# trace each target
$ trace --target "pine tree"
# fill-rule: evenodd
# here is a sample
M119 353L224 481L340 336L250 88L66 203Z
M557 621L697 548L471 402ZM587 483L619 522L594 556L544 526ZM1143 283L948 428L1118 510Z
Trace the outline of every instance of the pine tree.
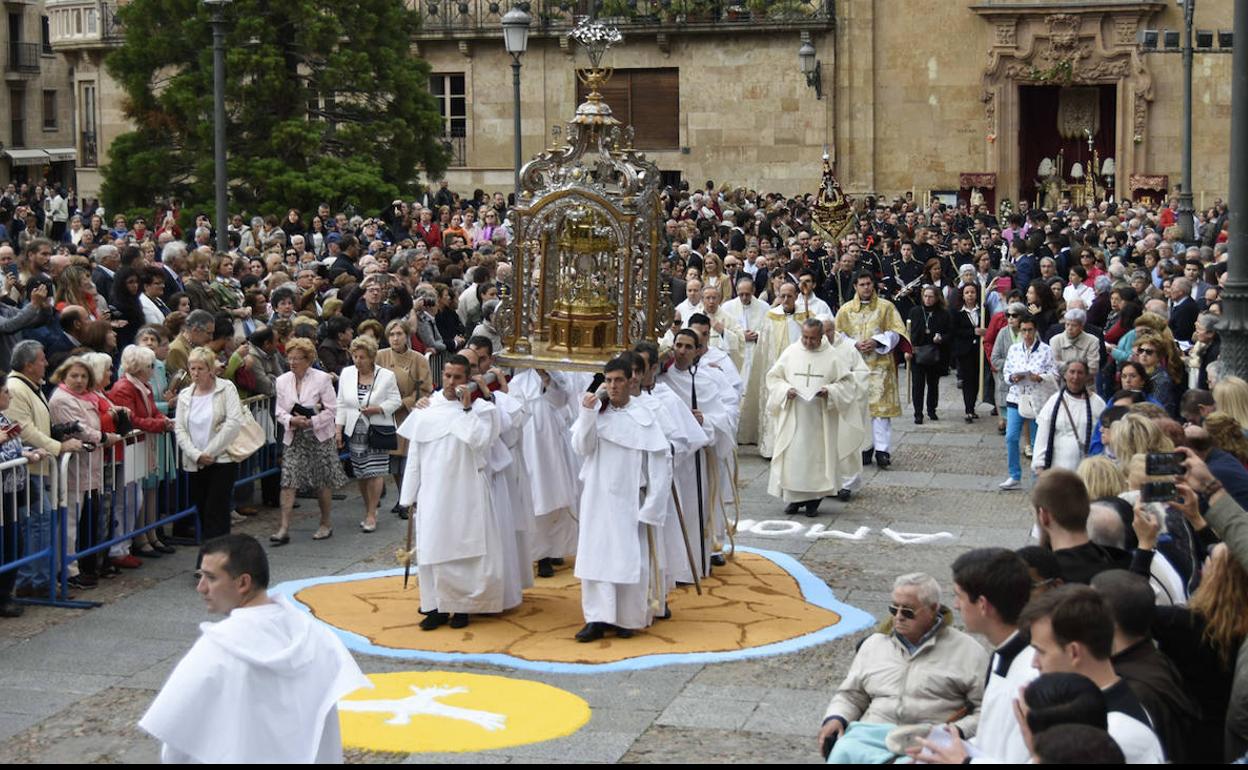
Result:
M434 177L445 168L448 156L441 143L442 123L436 103L428 90L429 66L411 53L411 37L419 16L398 0L235 0L225 8L227 36L226 65L227 160L230 211L282 215L289 206L307 210L327 201L336 211L352 206L369 213L416 189L421 172ZM200 0L133 0L118 11L125 29L125 43L109 55L105 65L126 92L125 112L137 129L114 140L104 173L103 198L108 210L149 209L156 199L180 198L184 212L210 210L213 199L212 42L210 12Z

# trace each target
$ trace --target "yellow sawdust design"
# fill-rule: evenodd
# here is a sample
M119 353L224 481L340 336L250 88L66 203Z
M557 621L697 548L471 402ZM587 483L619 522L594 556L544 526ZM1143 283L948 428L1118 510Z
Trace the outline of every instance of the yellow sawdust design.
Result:
M454 630L444 627L432 632L419 631L419 588L414 574L405 592L401 575L317 585L299 591L295 596L325 623L367 637L373 644L387 648L475 654L500 653L526 660L571 663L608 663L653 654L724 652L759 647L804 635L841 622L839 614L806 602L795 579L780 566L758 554L740 553L703 582L701 597L690 586L677 589L668 600L673 616L624 641L610 637L588 644L577 643L572 637L584 624L579 583L568 566L558 570L553 578L539 579L534 587L525 591L523 605L496 616L474 616L468 629Z

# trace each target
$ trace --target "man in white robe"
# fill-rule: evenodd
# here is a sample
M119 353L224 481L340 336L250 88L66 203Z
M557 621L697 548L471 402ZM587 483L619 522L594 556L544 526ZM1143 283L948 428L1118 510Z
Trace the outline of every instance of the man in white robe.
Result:
M734 421L739 411L741 398L744 391L744 382L737 367L727 352L721 348L712 345L712 323L705 314L695 313L686 326L698 333L701 343L700 365L718 370L733 391L725 395L725 404L734 415Z
M797 284L786 282L781 285L777 293L778 303L767 311L766 320L758 345L761 349L757 365L761 367L764 375L779 358L783 351L800 340L802 324L814 315L798 308L796 302L798 294ZM758 449L761 457L770 458L773 453L772 449L774 428L772 420L762 405L765 400L765 388L760 388Z
M681 329L674 340L672 365L659 377L659 381L669 386L701 426L708 440L706 448L693 453L693 464L677 474L678 493L695 548L702 576L709 575L711 566L722 566L726 563L722 554L727 538L727 510L723 486L732 480L723 478L731 466L722 457L731 458L735 445L736 418L727 410L734 394L720 371L698 365L702 350L700 337L695 329Z
M474 337L461 353L471 364L474 379L496 406L494 413L498 426L499 440L491 444L487 451L487 472L494 515L499 520L505 580L503 610L521 605L523 589L533 585L533 576L529 538L533 516L526 478L523 494L519 488L519 468L524 465L519 446L524 423L528 420L524 401L509 394L505 372L492 367L492 349L488 340ZM483 378L488 372L495 375L494 383L487 384Z
M793 515L805 506L807 516L816 516L821 499L834 494L848 500L847 481L861 471L860 449L866 434L866 424L858 405L867 393L867 368L853 346L838 351L825 339L823 321L809 318L803 325L801 341L787 349L767 374L768 411L776 417L776 441L770 471L768 492L786 502L785 514Z
M796 300L796 307L810 316L831 316L833 312L830 305L816 295L816 275L811 269L804 269L799 273L798 280L799 295Z
M676 478L689 478L695 468L693 454L707 445L710 440L689 409L666 383L655 381L659 368L659 351L654 343L643 341L635 346L633 352L640 364L639 370L635 361L636 397L658 414L671 448L673 459L673 473ZM692 552L697 523L690 515L696 515L696 500L681 499L679 490L673 485L677 492L670 497L669 509L662 530L661 564L667 581L666 592L670 592L677 583L692 583L696 562Z
M631 363L618 357L605 366L606 404L593 393L582 396L581 411L572 428L572 448L584 457L581 476L585 488L582 492L580 534L575 574L582 582L582 605L586 624L576 635L577 642L589 642L603 637L608 629L623 639L632 636L634 630L647 627L662 610L664 580L659 569L657 531L663 524L671 483L671 458L667 439L653 411L630 397Z
M759 440L760 416L764 377L773 360L766 360L766 347L759 342L767 323L768 306L754 297L754 280L745 275L736 284L736 297L723 303L723 312L734 320L742 331L743 339L742 360L740 371L744 386L737 440L739 444L757 444Z
M471 371L470 361L457 354L444 363L441 390L431 396L427 407L414 409L398 430L410 443L399 502L405 507L417 504L415 525L418 535L414 555L418 569L423 630L430 631L449 623L453 629L467 626L469 613L498 613L504 609L505 560L502 525L493 506L487 474L489 447L499 439L499 424L494 405L484 398L475 398L467 385Z
M721 302L720 290L715 286L707 286L702 291L702 305L701 314L707 317L710 323L710 331L708 346L725 353L739 373L743 363L744 333L737 323L735 318L726 312Z
M576 514L580 491L578 478L579 463L571 450L567 407L572 395L568 379L562 372L535 369L518 371L508 390L524 399L530 417L523 426L521 449L526 461L527 478L535 517L530 558L538 563L538 577L552 577L557 563L574 555L578 536Z
M268 597L269 567L264 548L249 535L231 534L208 541L201 549L198 591L211 612L228 615L224 621L201 624L202 635L175 668L138 725L162 742L161 760L166 763L251 764L343 763L337 701L355 690L372 686L336 634L284 600Z
M677 305L675 309L676 314L685 322L695 313L701 312L702 308L702 294L703 286L700 280L694 279L687 282L686 287L686 299Z

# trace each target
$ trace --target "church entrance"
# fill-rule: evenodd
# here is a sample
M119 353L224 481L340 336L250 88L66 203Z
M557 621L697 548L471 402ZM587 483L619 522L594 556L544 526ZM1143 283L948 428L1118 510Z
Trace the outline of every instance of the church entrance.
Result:
M1021 196L1033 205L1044 204L1046 194L1070 194L1077 204L1083 200L1082 191L1090 173L1094 175L1094 188L1107 186L1101 175L1106 160L1115 156L1117 84L1064 86L1042 85L1019 85L1018 177ZM1042 183L1041 165L1046 160L1045 173L1049 175L1047 184ZM1104 194L1098 189L1094 195L1097 200Z

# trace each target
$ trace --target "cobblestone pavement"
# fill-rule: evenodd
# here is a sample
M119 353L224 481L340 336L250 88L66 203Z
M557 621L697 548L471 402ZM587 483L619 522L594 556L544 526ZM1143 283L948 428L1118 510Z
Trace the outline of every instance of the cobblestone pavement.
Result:
M894 464L887 472L868 467L864 488L847 504L825 499L817 519L785 519L780 502L766 495L767 463L743 449L740 544L790 553L832 587L837 597L882 619L892 579L901 572L928 571L948 587L950 563L965 548L988 545L1019 546L1026 544L1030 522L1025 492L998 493L995 486L1005 475L1003 442L985 406L977 423L966 426L959 415L961 400L948 377L942 389L942 420L916 427L907 416L894 421ZM134 726L165 677L198 635L198 623L210 619L193 589L194 556L189 548L104 584L86 597L105 602L92 611L29 607L23 619L0 621L0 762L150 762L158 760L158 745ZM579 695L593 708L590 722L570 737L522 747L474 754L414 754L409 756L349 751L349 762L818 762L814 736L832 689L841 679L864 632L796 653L720 664L674 666L604 674L544 674L487 666L438 665L357 655L366 673L435 668L499 674L539 680ZM402 525L384 514L377 534L359 534L360 502L355 492L335 507L336 535L330 541L313 543L315 501L303 501L290 545L273 554L273 582L390 568ZM241 530L265 538L273 529L276 511L265 511ZM383 511L395 502L392 485L383 504ZM857 539L826 534L835 529Z

